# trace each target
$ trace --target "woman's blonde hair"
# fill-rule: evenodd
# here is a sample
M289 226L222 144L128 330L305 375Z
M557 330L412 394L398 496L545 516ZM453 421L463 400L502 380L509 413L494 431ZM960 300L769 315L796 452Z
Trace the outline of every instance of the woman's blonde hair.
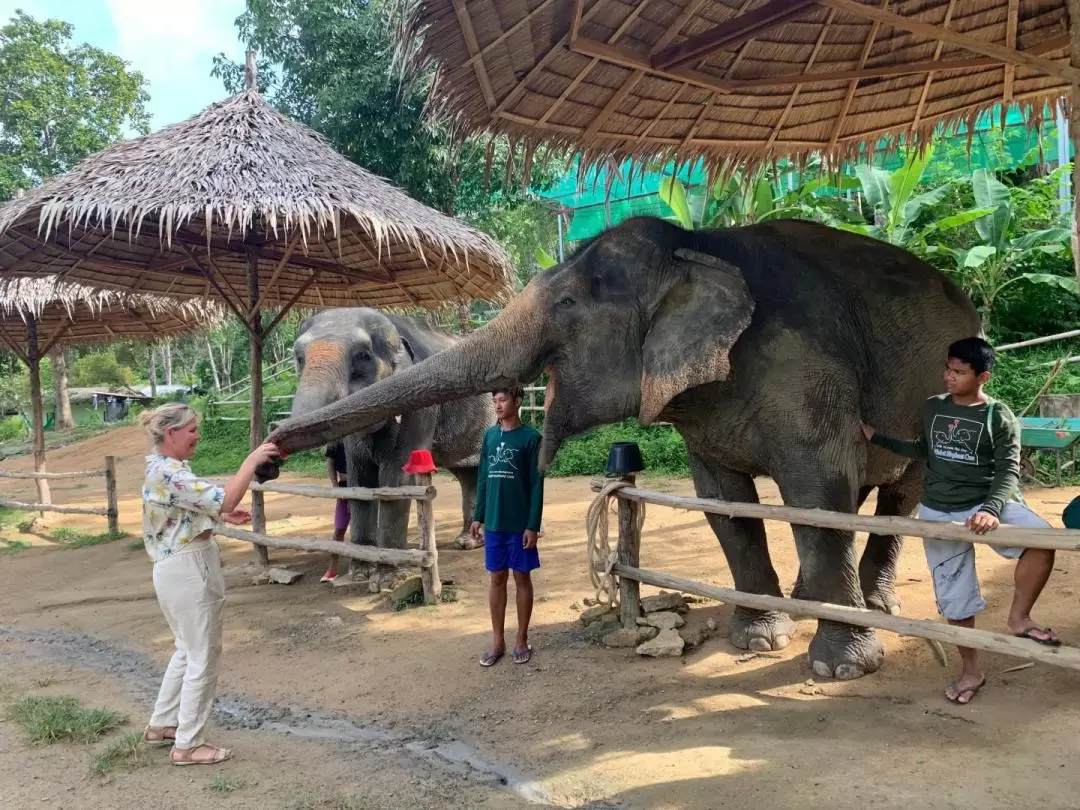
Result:
M163 441L168 430L184 428L192 421L198 419L198 414L191 406L181 403L169 403L149 411L143 411L139 416L139 422L146 430L152 443L156 446Z

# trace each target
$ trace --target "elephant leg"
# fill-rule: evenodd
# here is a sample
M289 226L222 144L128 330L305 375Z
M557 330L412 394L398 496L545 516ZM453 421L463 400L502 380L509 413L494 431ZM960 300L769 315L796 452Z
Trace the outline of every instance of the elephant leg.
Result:
M349 537L351 544L364 545L376 545L379 503L351 500L349 504L350 522ZM347 477L349 485L368 488L378 487L378 475L377 468L367 465L362 465L354 477L351 466ZM349 575L353 577L369 578L371 574L371 564L349 558Z
M803 598L856 607L866 607L856 567L854 535L850 532L795 525L793 530L801 568L799 589ZM878 670L884 657L883 648L874 630L819 619L817 631L809 646L809 660L814 673L820 677L852 679ZM788 469L776 476L784 503L789 506L855 513L859 496L853 464L851 471L835 471L835 462L829 464L824 459L813 467L813 475L804 467Z
M744 592L776 596L781 596L778 578L770 559L763 521L756 519L733 519L709 513L706 518L720 543L734 578L735 588ZM730 641L736 648L759 651L780 650L788 645L795 626L789 616L780 612L762 611L736 607L731 623ZM690 466L698 497L758 503L758 496L752 477L707 463L691 453Z
M896 570L904 539L899 535L870 534L859 565L859 577L866 607L895 615L900 614L900 604L895 591ZM879 488L875 514L879 516L910 516L918 505L922 484L922 473L919 465L912 464L898 482Z
M384 501L379 504L378 528L376 545L380 548L401 549L406 547L410 511L413 502L408 500L400 501ZM398 487L411 483L410 476L401 470L402 462L395 460L381 462L379 470L379 485L385 487ZM387 564L378 564L378 579L381 587L392 587L397 571L396 566Z
M478 541L470 535L469 530L474 512L478 479L478 468L474 467L449 468L449 470L459 483L461 491L462 514L463 518L461 532L454 541L457 548L464 550L471 550L483 545L482 539Z
M791 598L798 599L805 599L809 598L806 594L805 586L803 585L802 570L801 565L792 588ZM859 490L857 501L857 510L860 509L874 489L874 487L865 487Z

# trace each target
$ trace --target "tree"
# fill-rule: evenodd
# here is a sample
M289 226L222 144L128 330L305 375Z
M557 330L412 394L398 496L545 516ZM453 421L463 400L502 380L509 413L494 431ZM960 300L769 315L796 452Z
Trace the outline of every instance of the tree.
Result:
M342 155L409 192L414 198L447 214L460 217L499 238L507 239L511 255L532 265L536 247L545 244L552 228L528 228L520 226L543 213L554 223L554 214L539 210L523 187L528 161L530 186L541 189L566 167L564 161L549 160L544 149L530 162L521 147L510 147L504 139L491 143L479 138L454 139L450 123L424 116L431 74L412 76L407 82L394 73L394 12L390 0L248 0L247 9L236 21L240 38L259 54L258 85L261 92L285 114L322 132ZM215 58L214 75L221 77L228 92L237 93L244 87L244 68L221 55ZM518 216L520 206L531 208Z
M71 350L63 346L56 346L50 355L53 371L55 414L54 428L60 430L75 428L75 424L68 391L68 368Z
M0 29L0 200L11 199L18 188L28 188L69 169L77 162L122 137L128 130L146 133L150 122L144 105L149 98L143 76L118 57L87 44L73 45L71 24L51 19L40 21L18 10L8 23Z

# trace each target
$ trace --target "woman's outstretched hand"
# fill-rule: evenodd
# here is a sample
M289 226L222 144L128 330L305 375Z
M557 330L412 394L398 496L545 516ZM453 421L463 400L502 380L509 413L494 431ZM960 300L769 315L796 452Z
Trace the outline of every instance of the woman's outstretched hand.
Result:
M269 441L262 444L250 453L247 459L255 469L261 465L270 463L275 459L279 458L284 461L288 456L275 444Z

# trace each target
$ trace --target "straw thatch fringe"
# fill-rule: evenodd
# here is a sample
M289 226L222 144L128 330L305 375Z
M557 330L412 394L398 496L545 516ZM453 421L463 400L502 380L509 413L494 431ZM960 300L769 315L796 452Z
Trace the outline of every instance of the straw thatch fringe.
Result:
M40 241L56 241L64 230L69 243L92 231L144 247L137 260L148 264L145 247L161 256L173 253L174 241L181 233L202 235L209 253L217 243L241 238L247 243L288 242L299 233L298 255L311 256L314 243L327 243L317 258L348 265L343 244L346 233L362 241L378 266L395 250L399 257L406 250L423 265L437 265L444 255L450 259L440 276L431 278L432 290L418 289L424 305L435 305L450 297L503 299L512 285L512 266L504 250L489 236L414 200L404 192L339 155L320 134L284 116L251 90L212 105L196 116L152 134L113 145L21 197L0 207L0 249L18 225L21 235L33 226ZM0 255L0 274L8 269ZM354 291L354 303L364 297Z
M830 167L900 145L923 147L937 130L969 125L1005 97L1005 64L939 71L798 84L738 87L738 81L810 72L834 72L971 58L973 54L958 46L881 26L863 17L818 6L735 47L718 50L684 67L713 82L734 82L731 92L712 91L684 81L571 51L567 43L575 0L401 0L397 27L399 59L415 75L434 76L428 108L464 121L463 135L498 132L533 147L543 142L588 166L620 161L704 161L708 170L722 165L750 170L784 156L800 165L817 155ZM579 36L630 54L649 54L687 6L686 2L648 3L644 0L595 0L586 3ZM1009 0L990 0L973 8L957 9L947 28L952 33L1025 51L1062 37L1068 23L1063 1L1019 8L1015 42L1007 42ZM1029 111L1036 127L1047 102L1052 103L1069 90L1063 79L1018 66L1012 72L1010 105ZM714 0L700 6L665 43L672 45L739 16L743 0ZM890 13L940 26L949 0L896 0L887 6ZM458 11L469 18L479 44L479 54L471 55L458 20ZM477 71L485 71L498 103L492 109L480 89ZM1061 60L1066 54L1065 45L1049 52L1044 44L1038 54L1044 60Z

